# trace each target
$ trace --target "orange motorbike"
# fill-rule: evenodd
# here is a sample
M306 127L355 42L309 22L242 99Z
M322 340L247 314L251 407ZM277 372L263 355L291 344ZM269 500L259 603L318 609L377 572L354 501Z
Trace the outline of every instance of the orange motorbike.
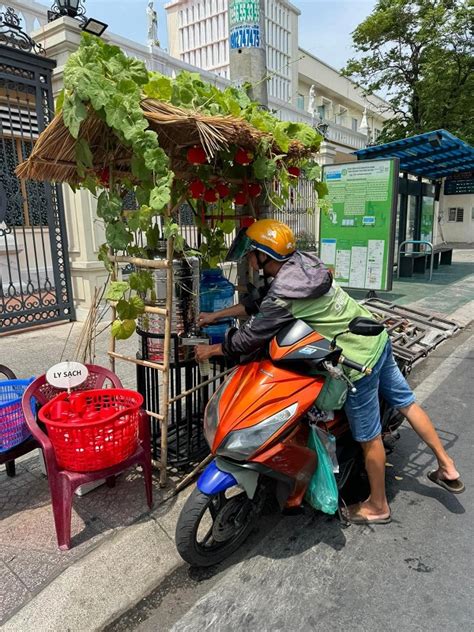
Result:
M270 493L274 496L282 509L294 509L302 504L309 482L318 465L316 452L307 447L311 422L321 425L336 438L336 452L339 465L338 488L342 487L356 464L362 462L360 447L353 441L344 410L327 411L318 409L318 398L328 379L335 380L349 389L356 389L341 367L369 374L371 370L344 357L337 344L337 335L331 342L325 339L302 321L296 321L281 330L272 340L263 358L240 365L229 375L209 401L204 414L204 433L214 458L201 475L183 508L176 527L176 546L181 557L192 566L208 566L220 562L236 550L251 532ZM373 336L383 332L383 325L367 318L358 317L351 322L348 331L355 334ZM401 422L393 410L382 410L383 429L394 430Z

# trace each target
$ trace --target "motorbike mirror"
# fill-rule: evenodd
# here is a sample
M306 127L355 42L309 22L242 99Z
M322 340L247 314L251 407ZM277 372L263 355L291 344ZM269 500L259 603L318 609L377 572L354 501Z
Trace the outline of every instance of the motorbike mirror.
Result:
M383 332L385 328L384 325L376 321L366 317L355 317L349 324L349 331L354 334L358 335L367 336L376 336Z

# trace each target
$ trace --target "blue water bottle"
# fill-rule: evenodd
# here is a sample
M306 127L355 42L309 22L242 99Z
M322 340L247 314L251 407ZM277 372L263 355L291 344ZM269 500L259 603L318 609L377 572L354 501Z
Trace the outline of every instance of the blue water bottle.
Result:
M200 287L200 312L213 312L230 307L234 304L234 295L235 289L233 284L224 277L223 271L219 268L202 271ZM233 319L222 319L214 324L203 328L203 330L210 338L211 344L223 343L226 330L233 324Z

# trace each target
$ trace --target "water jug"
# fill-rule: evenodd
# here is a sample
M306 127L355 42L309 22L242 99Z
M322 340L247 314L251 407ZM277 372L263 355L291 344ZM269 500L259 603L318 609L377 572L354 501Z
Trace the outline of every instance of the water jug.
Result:
M235 289L233 284L225 278L221 269L216 269L202 270L200 288L200 312L214 312L225 308L230 307L234 304L234 293ZM202 329L210 338L211 344L223 343L225 332L233 323L233 319L224 319Z

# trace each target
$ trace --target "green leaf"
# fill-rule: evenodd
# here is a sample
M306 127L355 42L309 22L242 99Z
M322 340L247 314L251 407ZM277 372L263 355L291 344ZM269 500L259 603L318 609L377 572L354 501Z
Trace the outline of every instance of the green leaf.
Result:
M151 172L146 166L144 160L141 156L133 155L131 163L132 173L135 177L142 181L145 180L149 180L151 176Z
M93 168L93 160L92 153L90 149L89 145L85 138L81 137L78 140L75 145L75 154L76 162L87 168Z
M81 188L84 188L91 192L95 197L97 193L97 180L95 176L96 175L94 175L89 174L85 176L81 182Z
M137 315L136 311L129 301L123 298L118 301L116 307L116 311L119 318L123 321L129 319L136 319Z
M174 241L174 250L177 252L183 252L186 244L183 235L179 234L175 236Z
M127 319L123 321L119 320L115 320L112 324L111 330L112 336L118 340L124 340L129 338L134 334L136 327L136 321L131 319Z
M105 267L108 272L112 272L113 270L113 265L109 258L109 248L108 244L105 243L100 246L98 254L98 259L103 262L103 263Z
M317 192L320 199L324 198L328 193L328 188L326 183L324 182L315 182L315 188Z
M164 183L154 187L150 193L150 206L155 212L159 213L163 211L169 203L171 199L171 192L168 183Z
M317 180L321 175L321 167L317 164L313 162L309 162L306 166L305 165L304 172L306 179L311 180Z
M56 100L55 107L55 114L57 114L61 112L62 111L65 97L65 92L64 87L59 93Z
M64 99L63 108L63 119L66 126L73 137L77 139L79 135L80 127L81 123L87 118L87 108L76 95L70 96L69 95Z
M105 300L118 301L123 297L125 293L130 287L128 282L122 281L111 281L105 295Z
M137 315L144 313L145 308L145 304L143 300L138 296L134 295L136 296L132 296L130 300L130 304L135 311Z
M109 224L106 228L106 238L108 243L112 249L117 250L126 250L129 244L133 238L123 222L119 221Z
M272 132L275 142L278 146L282 152L286 153L288 151L290 143L290 139L287 134L286 129L285 123L280 122L276 124Z
M235 230L236 226L235 220L229 219L224 221L223 221L219 224L225 234L230 234Z
M122 210L122 200L116 193L110 193L106 191L102 191L97 200L97 216L105 221L109 223L117 220L120 218Z
M131 289L136 291L142 294L146 294L147 290L152 290L154 287L154 278L151 272L142 270L131 273L129 277L129 282Z
M143 91L145 95L151 98L156 98L165 101L170 101L172 94L172 81L170 78L163 75L159 75L157 74L145 85Z
M259 156L252 164L254 174L256 178L261 180L270 179L275 175L276 171L276 162L273 160L264 156Z

